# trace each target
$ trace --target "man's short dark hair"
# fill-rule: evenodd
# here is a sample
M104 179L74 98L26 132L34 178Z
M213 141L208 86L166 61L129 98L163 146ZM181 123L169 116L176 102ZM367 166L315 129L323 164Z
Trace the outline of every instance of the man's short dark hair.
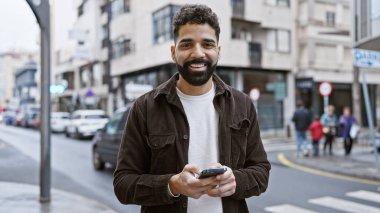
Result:
M219 37L220 31L219 23L217 15L207 6L206 5L194 4L187 4L180 8L180 9L176 14L173 19L173 30L174 38L175 42L178 36L180 27L189 23L190 24L206 24L206 23L212 27L215 31L215 36L216 34L217 41L219 41Z

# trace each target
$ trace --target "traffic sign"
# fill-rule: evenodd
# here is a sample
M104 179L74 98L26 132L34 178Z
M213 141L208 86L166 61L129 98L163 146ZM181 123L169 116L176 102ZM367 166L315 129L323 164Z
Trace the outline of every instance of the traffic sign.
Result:
M322 82L319 87L319 91L322 96L329 96L331 93L333 88L332 87L331 83L327 82Z
M250 97L253 101L257 101L258 100L260 96L260 92L258 88L255 88L251 89L250 93Z
M366 68L380 68L380 52L374 51L365 50L361 49L353 49L353 51L354 65L359 67Z

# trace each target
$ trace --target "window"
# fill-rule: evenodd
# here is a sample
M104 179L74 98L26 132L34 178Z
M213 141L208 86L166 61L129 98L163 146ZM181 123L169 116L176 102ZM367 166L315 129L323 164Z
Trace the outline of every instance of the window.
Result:
M98 87L96 86L101 86L103 82L102 81L103 75L104 73L102 63L98 63L93 66L93 86Z
M327 11L326 14L326 25L330 27L334 27L335 25L335 13L333 12Z
M244 0L231 0L231 3L233 15L235 17L244 17L244 11L245 9Z
M82 4L78 7L78 17L79 17L88 11L89 7L88 4L88 0L83 0Z
M113 59L118 58L125 55L130 54L132 51L132 47L131 40L129 39L119 39L119 40L113 43L112 46L112 57Z
M91 82L92 78L91 75L91 71L89 67L85 67L80 70L80 84L81 88L85 88L91 86Z
M118 129L118 128L123 117L124 112L121 112L114 114L106 126L106 133L110 135L117 133Z
M101 28L101 34L102 48L106 47L107 45L108 37L108 33L107 24L104 24Z
M179 6L169 5L157 11L152 14L153 18L153 27L154 27L153 31L154 35L153 34L154 43L157 44L173 39L172 26L172 20L175 13L179 8Z
M289 0L277 0L277 4L278 6L289 7L290 5L290 4Z
M290 1L288 0L266 0L266 4L273 6L277 6L288 7L290 6Z
M115 0L112 2L111 9L112 18L128 12L130 12L130 0Z
M268 32L267 43L267 49L271 51L286 52L290 52L290 31L286 30L271 30Z

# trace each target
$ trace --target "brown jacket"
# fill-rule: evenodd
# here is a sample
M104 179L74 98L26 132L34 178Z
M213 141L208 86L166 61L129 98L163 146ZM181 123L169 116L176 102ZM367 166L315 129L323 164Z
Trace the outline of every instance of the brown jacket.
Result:
M183 213L187 212L187 197L182 195L176 199L168 194L168 181L173 175L181 172L184 166L188 163L189 133L189 127L185 113L176 91L176 82L179 74L175 74L170 80L136 100L129 114L118 156L118 161L114 177L114 191L120 202L124 204L136 204L142 206L141 211L148 213ZM231 168L235 176L237 185L235 194L231 196L222 198L223 212L228 213L240 213L249 212L244 198L259 195L265 191L268 185L270 166L261 140L256 111L249 97L243 93L225 84L218 76L214 75L213 79L216 86L216 92L214 100L214 105L219 114L219 143L220 163Z

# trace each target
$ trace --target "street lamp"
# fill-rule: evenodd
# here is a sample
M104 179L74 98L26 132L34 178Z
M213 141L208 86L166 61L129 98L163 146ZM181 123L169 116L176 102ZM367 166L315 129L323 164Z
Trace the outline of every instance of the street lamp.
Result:
M40 202L50 202L51 196L50 190L51 188L51 159L50 152L51 148L50 137L50 93L49 89L50 83L50 18L50 7L49 0L26 0L35 15L40 27L41 33L41 102L41 147L40 182Z

